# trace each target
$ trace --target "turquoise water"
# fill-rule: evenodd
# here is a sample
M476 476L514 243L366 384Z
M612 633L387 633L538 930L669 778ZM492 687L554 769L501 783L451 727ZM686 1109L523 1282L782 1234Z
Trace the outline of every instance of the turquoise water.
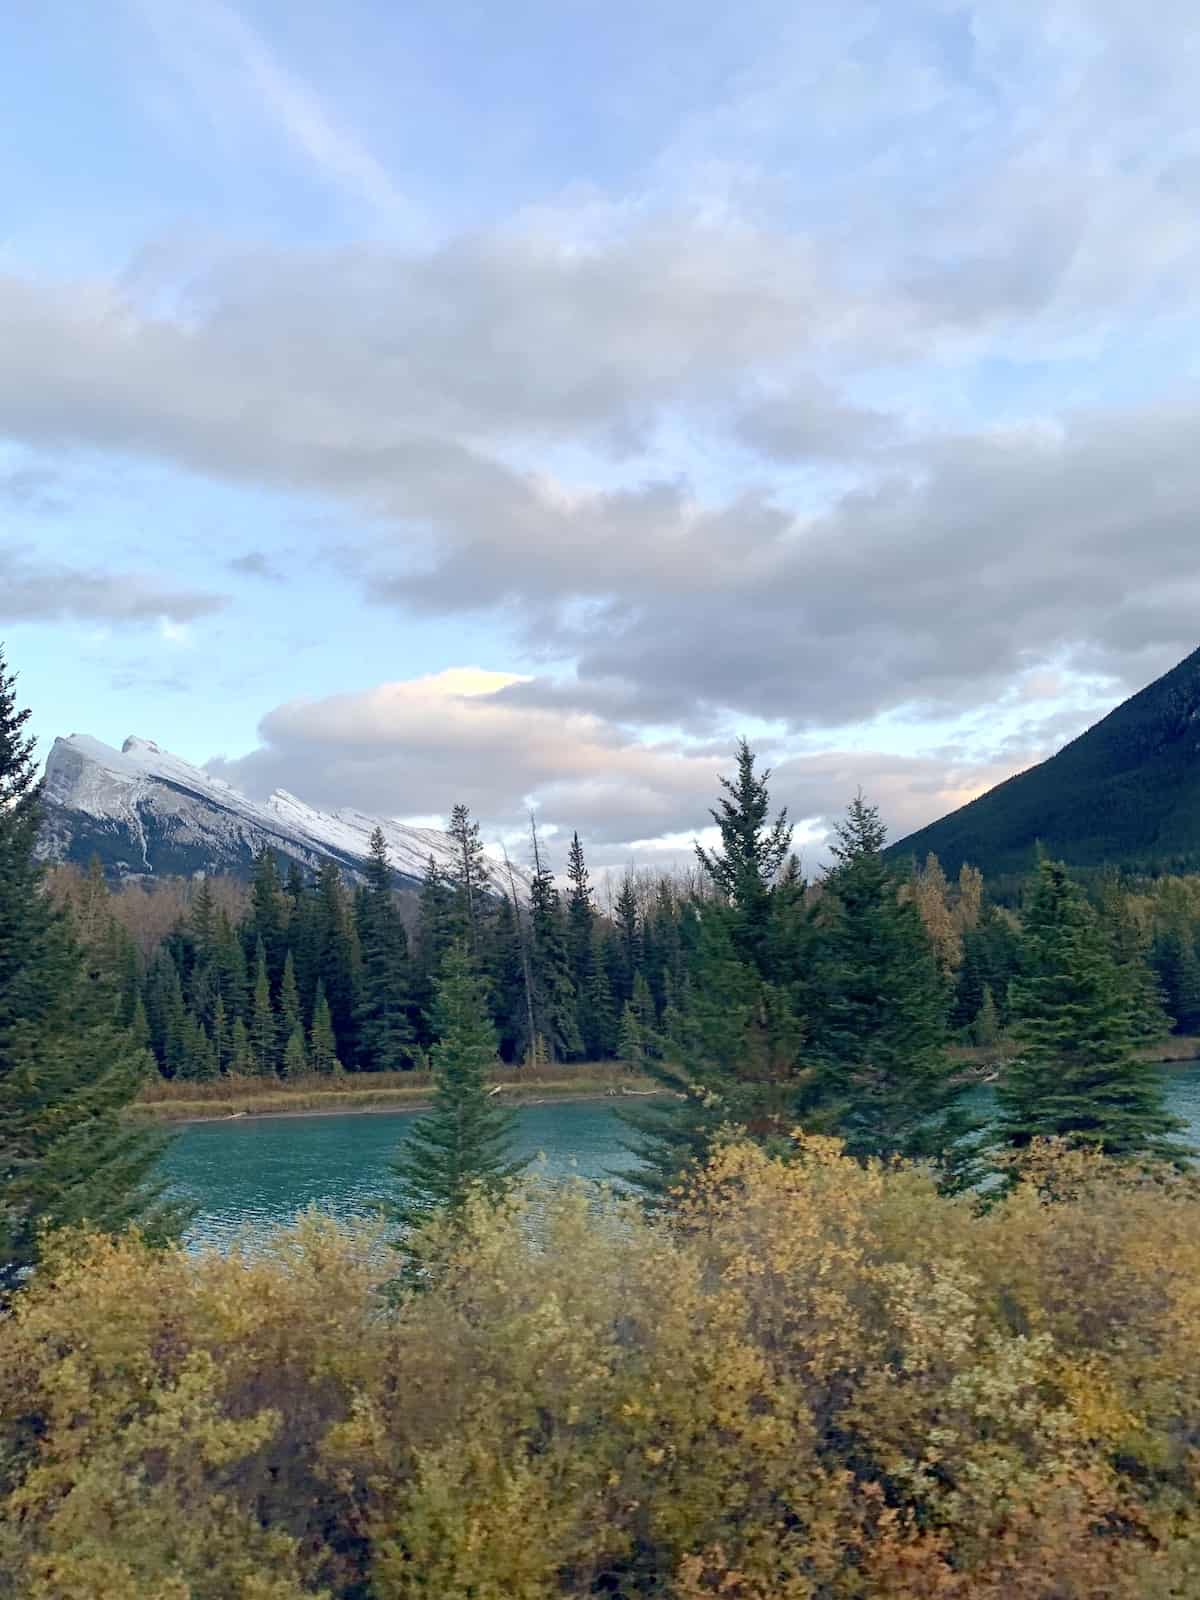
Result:
M220 1121L186 1126L172 1145L165 1160L174 1188L199 1208L190 1236L192 1243L226 1247L242 1232L257 1234L292 1219L304 1207L313 1206L344 1220L370 1215L388 1191L388 1167L416 1118L410 1111ZM574 1177L604 1180L634 1165L634 1158L621 1146L627 1132L609 1101L528 1106L518 1112L514 1153L543 1158L538 1170L553 1180Z
M387 1166L414 1122L413 1112L236 1120L186 1126L166 1156L172 1184L199 1208L191 1236L193 1243L225 1247L241 1232L256 1234L292 1219L301 1208L313 1205L343 1220L369 1215L387 1191ZM626 1132L610 1102L599 1101L526 1107L517 1114L518 1153L544 1157L542 1169L549 1178L605 1179L631 1167L634 1159L621 1146ZM1200 1147L1200 1063L1169 1072L1168 1097L1172 1109L1187 1121L1192 1141Z

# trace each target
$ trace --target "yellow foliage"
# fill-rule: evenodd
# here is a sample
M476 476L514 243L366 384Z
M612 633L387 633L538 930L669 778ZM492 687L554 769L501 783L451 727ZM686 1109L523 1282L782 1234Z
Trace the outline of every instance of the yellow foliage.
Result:
M941 1196L920 1169L851 1163L834 1141L799 1137L787 1162L738 1143L721 1148L667 1223L581 1188L476 1210L465 1230L435 1241L425 1288L398 1300L386 1294L371 1242L310 1216L258 1258L154 1252L138 1241L63 1237L0 1331L0 1596L7 1600L550 1600L597 1595L697 1600L1184 1600L1200 1592L1200 1199L1192 1182L1113 1173L1098 1159L1045 1147L1032 1152L1021 1180L989 1210Z

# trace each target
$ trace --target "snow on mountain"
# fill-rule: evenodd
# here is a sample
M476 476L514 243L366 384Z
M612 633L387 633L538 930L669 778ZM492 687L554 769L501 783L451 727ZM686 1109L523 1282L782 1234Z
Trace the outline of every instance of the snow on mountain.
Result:
M281 789L261 803L247 798L224 781L161 749L152 741L130 736L119 751L88 735L56 739L46 762L44 793L45 822L38 848L44 859L85 863L96 854L109 874L117 877L229 872L244 876L264 845L311 871L330 858L351 878L361 878L372 832L378 824L386 838L389 862L402 885L419 880L430 856L446 866L453 862L453 842L440 830L413 827L348 809L321 812ZM503 867L494 864L493 886L506 887Z

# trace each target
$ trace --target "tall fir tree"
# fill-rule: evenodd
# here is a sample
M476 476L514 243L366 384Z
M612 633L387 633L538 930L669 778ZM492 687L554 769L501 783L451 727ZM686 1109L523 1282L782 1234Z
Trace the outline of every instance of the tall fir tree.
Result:
M577 998L571 977L560 898L553 873L541 850L535 819L531 817L531 836L534 871L530 891L530 967L536 1040L541 1039L546 1055L553 1060L566 1060L583 1056L583 1042L579 1031Z
M360 895L358 905L359 942L361 950L361 974L356 1015L360 1066L370 1071L399 1071L414 1065L414 1036L410 1018L411 990L407 934L394 899L385 837L378 827L371 836L366 885Z
M254 956L258 941L262 940L269 981L274 989L281 976L287 941L287 909L279 876L277 859L273 850L264 846L255 859L254 877L252 881L250 914L245 928L247 957Z
M0 652L0 1296L15 1290L38 1259L42 1229L84 1222L102 1231L117 1231L136 1221L157 1237L177 1230L181 1216L165 1202L159 1167L163 1138L129 1123L124 1114L143 1080L147 1059L116 1018L111 990L90 979L66 915L44 890L44 873L32 856L42 814L31 739L25 732L29 712L18 706L14 680Z
M322 980L318 979L314 1002L312 1023L310 1031L309 1066L314 1073L321 1075L338 1074L343 1069L338 1055L330 1007L326 998Z
M592 1060L605 1060L618 1053L617 1022L610 981L605 938L599 919L593 919L592 946L585 988L580 998L580 1024L586 1056Z
M453 805L450 816L448 832L454 846L454 863L449 875L453 891L453 912L455 933L464 940L472 956L478 959L480 951L480 926L484 915L488 877L485 852L478 823L471 818L469 808L462 803Z
M531 1040L526 990L526 965L519 914L508 895L504 894L499 899L486 942L484 971L488 979L489 1000L501 1058L508 1063L520 1063L525 1059Z
M632 872L625 872L613 906L614 937L610 946L610 986L615 1007L620 1012L632 997L635 976L642 966L643 950L642 921L636 885Z
M433 1109L414 1124L392 1168L399 1192L389 1210L405 1231L418 1226L441 1210L457 1216L475 1192L496 1200L510 1187L529 1163L512 1157L513 1115L489 1093L487 1077L497 1058L497 1038L488 1014L485 986L463 941L455 941L444 958L434 1005L436 1040L431 1054L435 1085Z
M454 938L454 889L433 855L428 858L419 893L416 935L416 951L413 965L412 1004L420 1043L428 1044L433 1036L433 1010L438 976L444 956Z
M1122 980L1104 927L1063 864L1042 860L1025 915L1026 972L1013 986L1013 1021L1020 1052L998 1085L999 1118L994 1133L996 1142L1020 1149L1039 1137L1059 1137L1115 1157L1147 1157L1180 1163L1188 1152L1174 1139L1183 1125L1165 1110L1162 1077L1154 1064L1138 1058L1132 1039L1132 1003L1128 984Z
M249 1027L249 1040L254 1072L261 1077L275 1075L279 1060L277 1022L271 996L264 943L260 937L256 945L254 986Z
M696 926L687 983L673 984L667 1031L647 1050L648 1025L638 1015L637 1004L652 1011L645 982L634 981L624 1015L627 1036L631 1017L641 1038L642 1066L670 1092L664 1099L623 1112L642 1163L632 1178L651 1200L662 1204L708 1152L721 1130L736 1129L770 1147L782 1141L796 1122L796 1101L812 1075L804 1055L804 1025L796 1005L794 977L781 966L779 920L792 914L795 896L792 879L781 872L790 855L790 831L783 811L772 822L766 779L755 776L755 758L743 741L739 746L737 777L722 780L724 796L713 813L721 830L722 850L696 849L699 862L714 892L695 907Z
M832 844L833 864L826 876L818 906L819 950L810 1018L810 1048L819 1068L806 1111L827 1116L854 1156L931 1158L961 1179L968 1138L978 1130L963 1108L964 1085L948 1054L947 1021L950 993L922 916L881 858L886 836L877 811L859 796L852 802Z
M317 944L317 971L323 982L336 1040L339 1060L347 1066L353 1066L357 1055L356 1013L361 966L361 955L357 931L339 869L333 861L324 861L318 871L315 895L315 924Z

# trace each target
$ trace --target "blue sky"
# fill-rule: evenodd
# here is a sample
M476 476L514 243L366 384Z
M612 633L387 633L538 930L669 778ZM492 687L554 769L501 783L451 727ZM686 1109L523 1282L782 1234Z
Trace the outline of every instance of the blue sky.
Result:
M45 745L56 733L143 734L259 793L280 784L315 802L425 818L465 798L495 836L514 834L532 803L552 830L579 826L600 861L653 860L699 827L736 733L750 732L775 764L777 790L814 839L860 783L903 833L1048 751L1197 645L1197 295L1200 291L1200 38L1190 5L1166 0L1149 15L1128 0L753 1L739 8L680 4L328 5L241 0L47 0L10 24L0 70L8 133L0 165L0 629Z

